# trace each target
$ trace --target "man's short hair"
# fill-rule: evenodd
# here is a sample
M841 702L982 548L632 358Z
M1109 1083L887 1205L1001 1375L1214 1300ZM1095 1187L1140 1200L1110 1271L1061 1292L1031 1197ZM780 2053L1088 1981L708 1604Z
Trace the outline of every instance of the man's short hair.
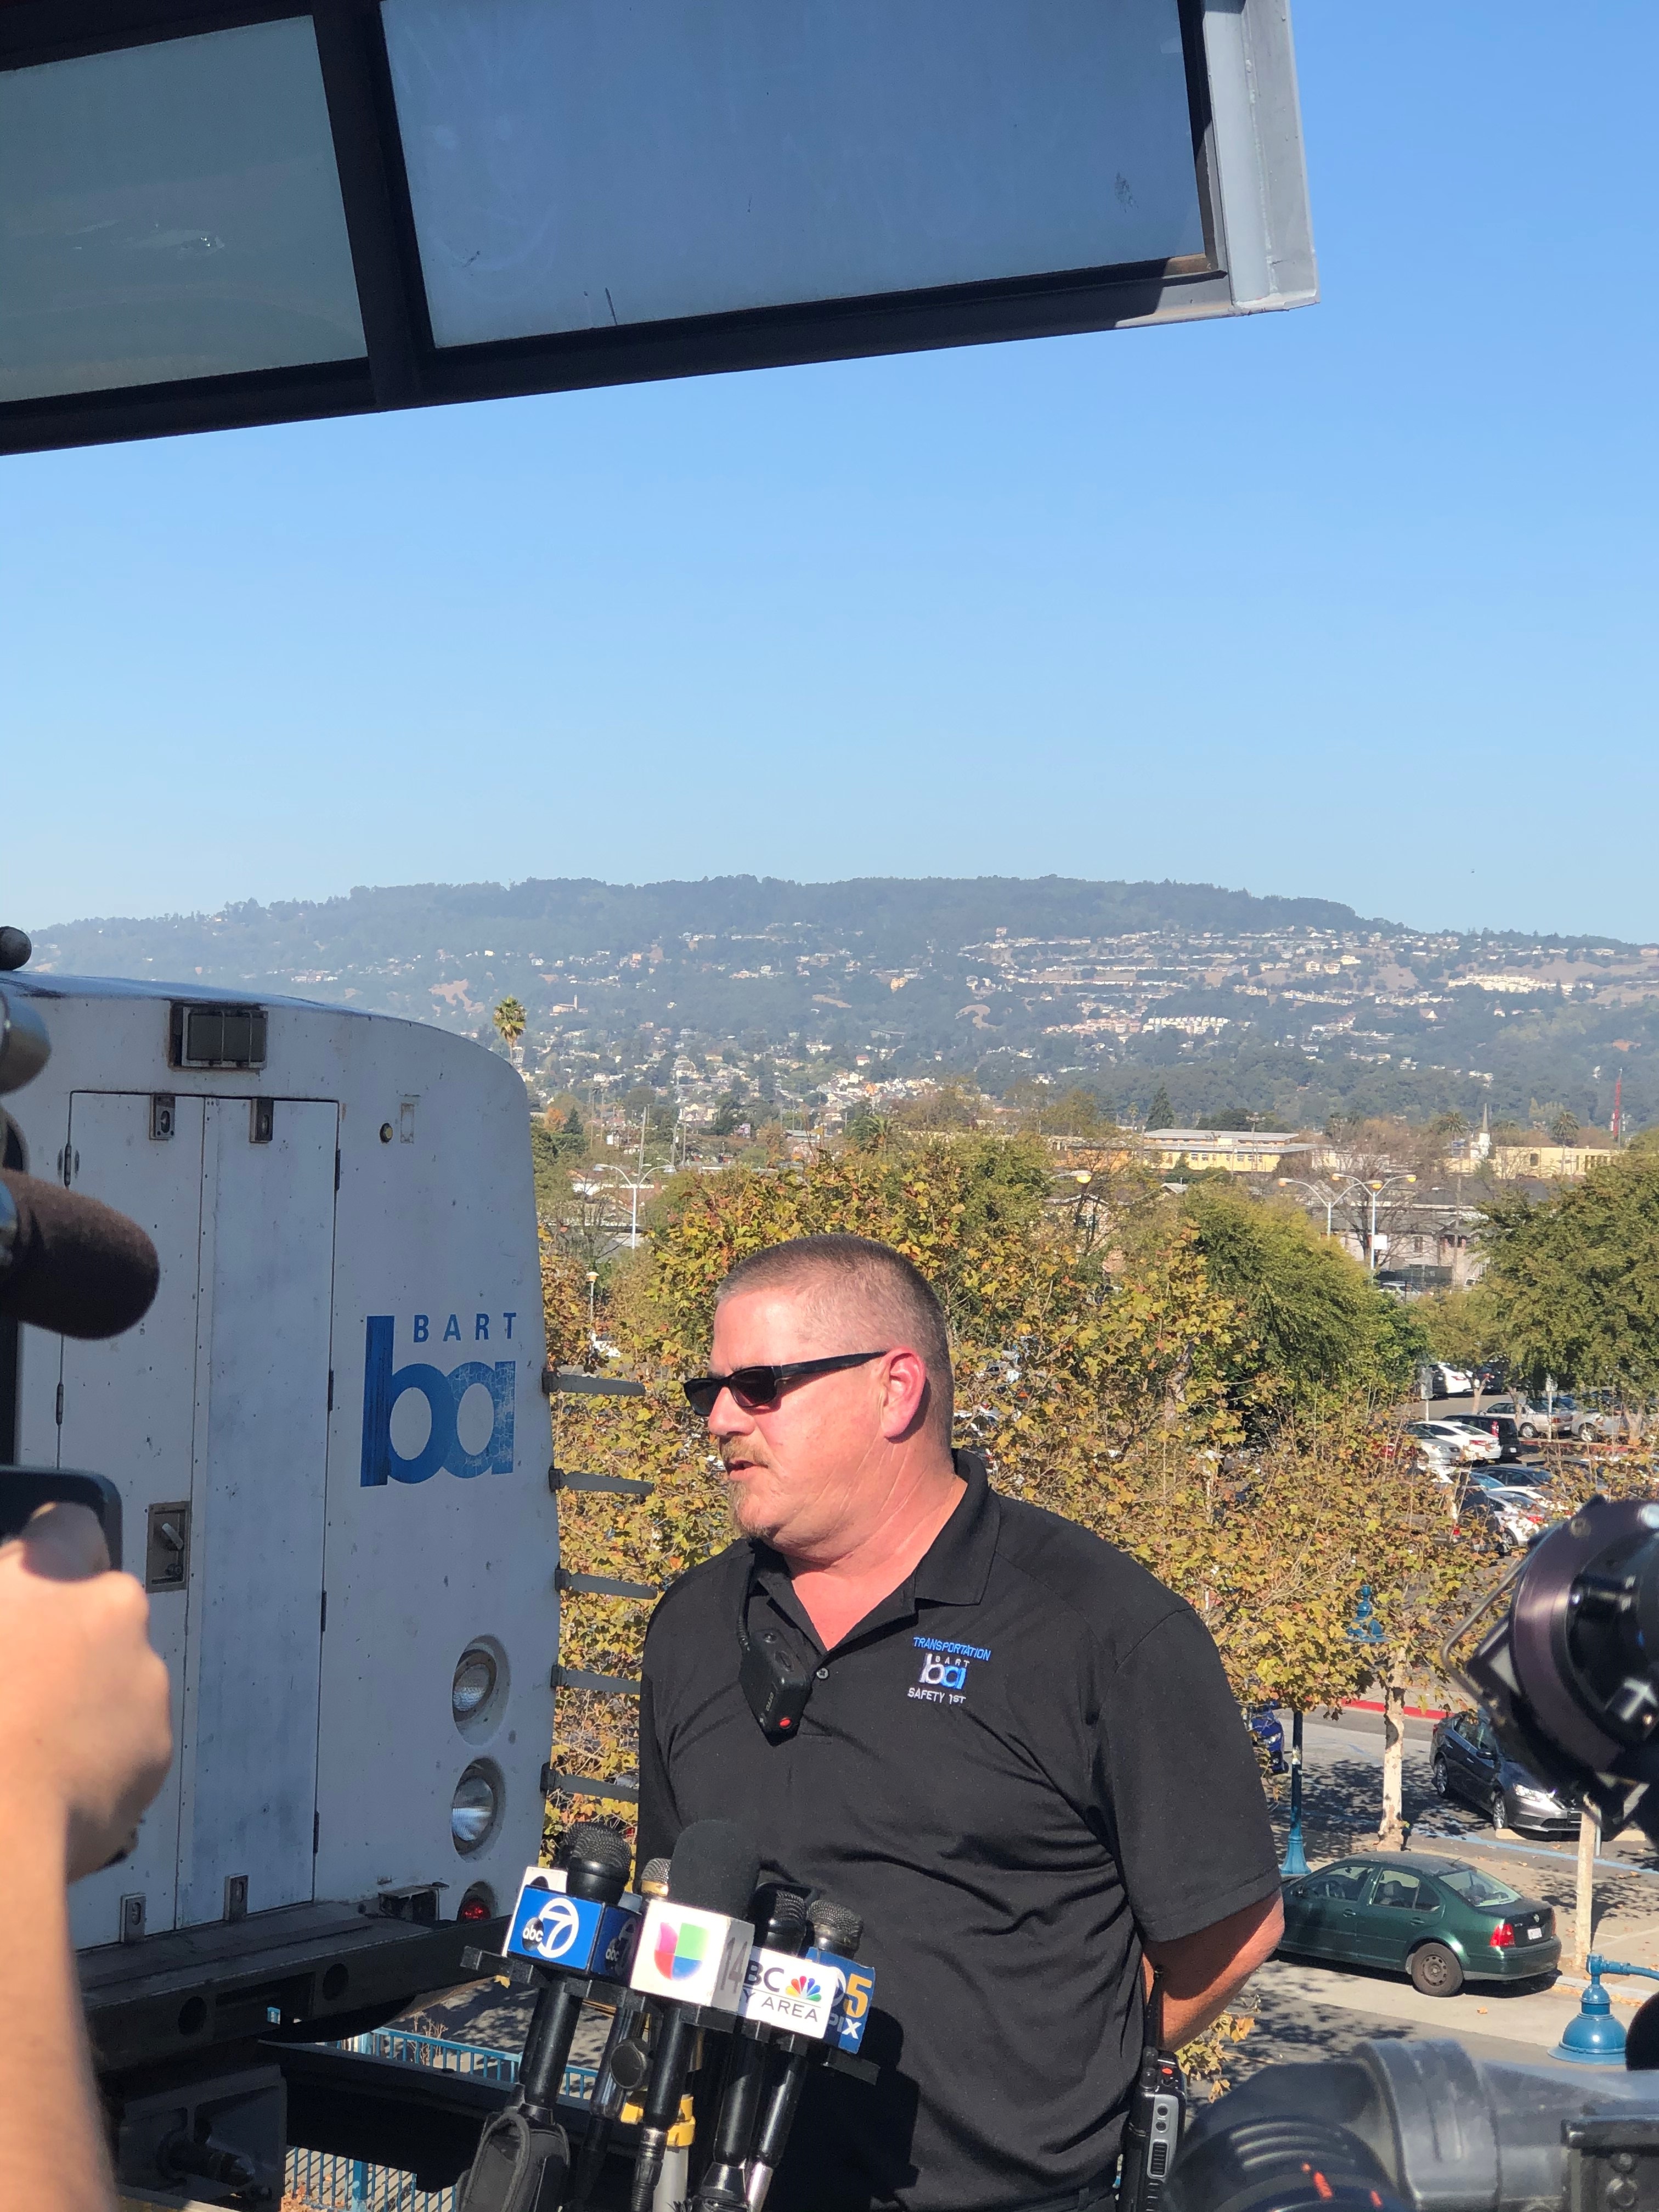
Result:
M948 1327L940 1301L924 1275L907 1257L886 1244L848 1234L823 1234L793 1239L764 1249L738 1263L726 1277L716 1292L716 1307L735 1295L799 1286L807 1291L821 1322L832 1328L845 1313L879 1330L886 1342L847 1343L846 1350L884 1350L902 1342L921 1354L930 1382L926 1423L948 1446L952 1431L954 1394Z

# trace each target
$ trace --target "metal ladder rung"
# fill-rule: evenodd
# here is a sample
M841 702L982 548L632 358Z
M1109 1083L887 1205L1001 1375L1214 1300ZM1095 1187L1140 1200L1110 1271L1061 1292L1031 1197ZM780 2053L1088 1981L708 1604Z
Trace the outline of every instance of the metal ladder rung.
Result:
M557 1589L574 1593L641 1600L654 1599L662 1595L657 1587L605 1577L568 1572L562 1568L556 1570L555 1584Z
M556 1689L562 1686L603 1694L638 1697L641 1685L638 1679L611 1675L562 1667L556 1663L551 1672L550 1686Z

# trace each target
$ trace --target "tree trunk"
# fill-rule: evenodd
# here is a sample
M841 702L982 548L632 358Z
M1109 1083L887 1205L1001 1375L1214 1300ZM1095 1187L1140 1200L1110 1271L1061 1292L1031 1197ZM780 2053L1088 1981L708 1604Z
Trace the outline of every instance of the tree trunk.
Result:
M1380 1848L1392 1851L1402 1850L1405 1839L1402 1817L1405 1684L1392 1677L1385 1686L1384 1733L1382 1778L1382 1818L1376 1838Z
M1577 1860L1574 1924L1568 1963L1577 1971L1583 1972L1594 1942L1594 1894L1595 1865L1600 1838L1599 1816L1588 1807L1582 1811Z

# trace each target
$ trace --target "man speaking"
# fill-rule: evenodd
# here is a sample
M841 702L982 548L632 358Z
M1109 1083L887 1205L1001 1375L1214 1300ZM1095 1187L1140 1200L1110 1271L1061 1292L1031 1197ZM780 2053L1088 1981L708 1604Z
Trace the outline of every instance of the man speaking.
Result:
M1160 1975L1165 2044L1180 2045L1211 2021L1276 1942L1283 1922L1274 1852L1254 1757L1212 1643L1191 1609L1128 1558L1073 1523L992 1492L975 1455L951 1452L952 1383L945 1316L921 1273L888 1247L840 1235L781 1243L736 1267L718 1293L710 1374L685 1386L721 1454L741 1540L678 1582L657 1607L645 1646L641 1737L640 1858L668 1854L683 1826L720 1815L750 1833L770 1875L822 1891L862 1915L877 2002L863 2054L883 2063L880 2087L813 2073L768 2212L1078 2212L1109 2199L1126 2105L1143 2042L1145 1959ZM756 1688L767 1674L795 1686L768 1714Z

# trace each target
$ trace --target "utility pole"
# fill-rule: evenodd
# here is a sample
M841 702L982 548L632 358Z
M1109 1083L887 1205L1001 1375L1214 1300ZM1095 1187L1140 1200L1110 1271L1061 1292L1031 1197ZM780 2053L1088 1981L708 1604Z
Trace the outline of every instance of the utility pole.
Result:
M1577 1858L1572 1965L1582 1972L1593 1942L1593 1909L1595 1869L1601 1832L1599 1816L1588 1806L1581 1811Z

